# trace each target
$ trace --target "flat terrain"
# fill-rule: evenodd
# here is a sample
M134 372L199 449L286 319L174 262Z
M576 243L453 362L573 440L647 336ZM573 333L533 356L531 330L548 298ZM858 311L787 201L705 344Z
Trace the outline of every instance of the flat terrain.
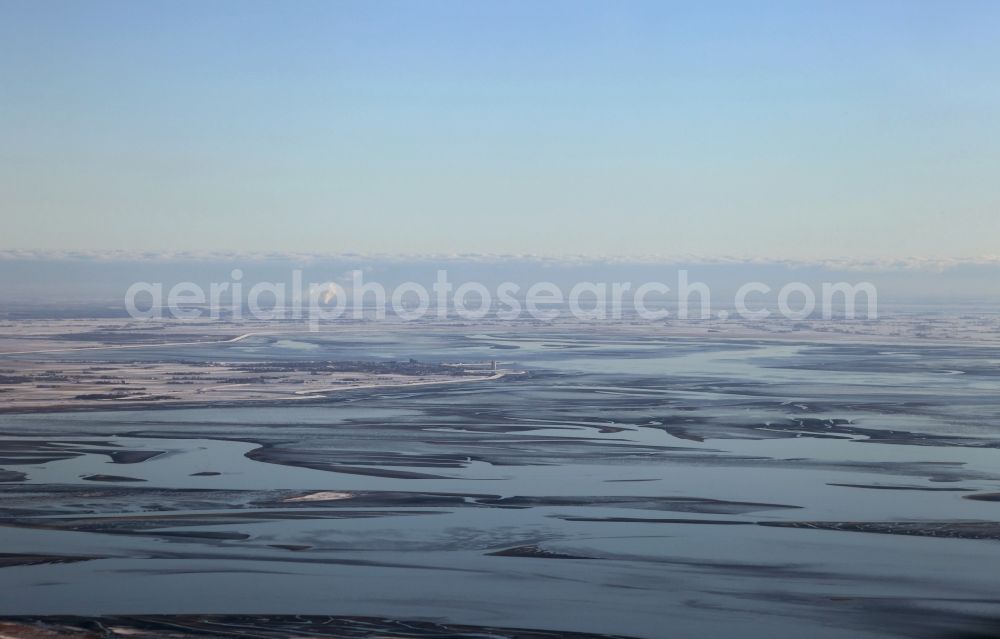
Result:
M71 332L55 335L43 331L39 349L0 354L0 412L12 412L96 409L109 407L134 407L315 400L340 390L449 383L500 377L510 371L491 371L489 362L463 363L421 363L417 361L334 361L307 357L316 344L288 339L269 339L270 332L246 333L233 338L222 338L199 331L168 334L154 330L157 340L146 333L119 328L100 332ZM231 345L243 350L239 357L216 360L172 356L179 349L194 349ZM255 359L252 354L266 344L271 350L265 358ZM23 337L16 344L30 344L33 338Z
M85 350L73 350L72 338L44 335L45 349L24 348L25 336L0 364L17 398L0 419L0 636L522 637L906 637L992 636L1000 611L995 589L1000 559L1000 353L988 330L975 340L867 334L856 339L778 326L766 337L630 325L487 326L344 326L321 334L258 326L158 328L161 339L88 336ZM175 398L69 398L116 389ZM508 374L495 375L482 364L493 360Z

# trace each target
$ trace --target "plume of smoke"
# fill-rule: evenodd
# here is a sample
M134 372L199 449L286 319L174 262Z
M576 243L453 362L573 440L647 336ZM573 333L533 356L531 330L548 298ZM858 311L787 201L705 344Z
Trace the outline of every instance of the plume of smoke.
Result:
M336 296L336 288L331 284L327 284L325 290L323 290L321 299L324 304L329 304Z
M315 300L317 300L324 305L329 305L337 296L337 285L332 282L325 282L327 283L318 284L314 283L310 285L310 297Z

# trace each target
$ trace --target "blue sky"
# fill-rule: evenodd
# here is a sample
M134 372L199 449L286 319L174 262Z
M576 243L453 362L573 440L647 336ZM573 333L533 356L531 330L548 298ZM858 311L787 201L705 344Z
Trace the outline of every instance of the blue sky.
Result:
M997 253L1000 241L1000 5L996 2L180 2L69 2L0 0L0 249L331 251L335 252L731 255L797 259L822 257L973 256Z

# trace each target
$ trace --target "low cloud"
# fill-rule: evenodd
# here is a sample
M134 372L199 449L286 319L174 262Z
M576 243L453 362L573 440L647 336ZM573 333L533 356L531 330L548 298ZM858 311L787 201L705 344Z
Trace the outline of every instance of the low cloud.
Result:
M878 272L923 271L939 272L960 267L1000 265L1000 255L968 257L900 257L871 259L851 258L834 258L803 260L762 257L686 255L640 255L636 256L594 255L545 255L510 253L445 253L401 254L351 252L335 253L287 252L181 251L77 250L31 250L9 249L0 251L0 262L22 261L132 263L272 263L305 265L331 263L376 264L392 265L409 264L447 266L453 264L519 264L556 267L615 265L674 266L783 266L789 268L820 268L836 271Z

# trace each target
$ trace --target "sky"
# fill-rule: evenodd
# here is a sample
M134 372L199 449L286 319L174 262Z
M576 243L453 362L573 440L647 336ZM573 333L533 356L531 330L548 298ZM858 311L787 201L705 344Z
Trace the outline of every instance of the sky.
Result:
M1000 7L996 1L603 2L517 1L208 2L0 0L0 249L177 251L374 252L387 254L718 255L788 259L982 256L1000 253Z

